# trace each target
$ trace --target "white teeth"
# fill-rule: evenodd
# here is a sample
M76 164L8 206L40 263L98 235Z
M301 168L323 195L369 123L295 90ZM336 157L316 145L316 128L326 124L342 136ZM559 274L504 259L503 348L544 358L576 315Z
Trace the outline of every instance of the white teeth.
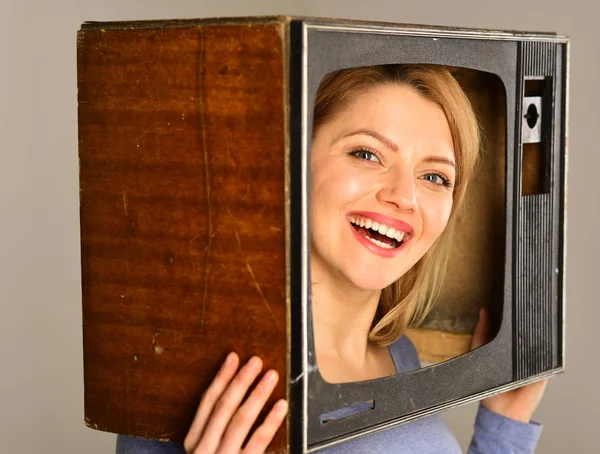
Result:
M405 236L405 232L398 230L389 227L384 224L379 223L370 219L361 218L350 216L349 218L351 223L355 225L376 231L383 235L385 235L389 238L392 238L401 243ZM393 247L384 243L378 241L367 237L370 240L379 246L388 249Z
M375 239L369 237L365 237L369 240L378 246L385 249L393 249L393 246L381 242Z

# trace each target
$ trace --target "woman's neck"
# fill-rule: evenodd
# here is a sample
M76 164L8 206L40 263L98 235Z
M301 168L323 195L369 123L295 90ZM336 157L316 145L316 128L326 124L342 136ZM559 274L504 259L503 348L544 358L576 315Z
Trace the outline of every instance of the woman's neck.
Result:
M315 345L318 360L338 360L357 368L363 368L369 359L369 346L368 337L377 309L381 291L359 289L343 278L325 273L313 266L312 271L312 308Z

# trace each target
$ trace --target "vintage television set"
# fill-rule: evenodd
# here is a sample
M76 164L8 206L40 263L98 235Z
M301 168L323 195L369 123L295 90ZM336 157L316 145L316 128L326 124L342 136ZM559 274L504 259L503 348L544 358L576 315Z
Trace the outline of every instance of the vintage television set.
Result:
M201 396L228 352L235 349L243 360L256 353L282 377L271 400L283 397L290 401L289 417L271 444L270 452L309 452L542 379L564 370L564 315L568 39L554 34L494 31L287 17L84 23L78 35L79 150L85 402L85 423L96 429L176 442L183 440ZM439 303L422 326L408 330L423 362L423 368L375 380L350 383L328 383L321 377L315 355L311 313L309 212L310 162L313 108L319 83L329 73L346 68L391 64L443 65L451 71L471 101L483 131L482 160L467 195ZM492 313L493 327L489 343L469 352L469 340L481 305ZM336 410L349 407L361 408L348 418L335 417Z

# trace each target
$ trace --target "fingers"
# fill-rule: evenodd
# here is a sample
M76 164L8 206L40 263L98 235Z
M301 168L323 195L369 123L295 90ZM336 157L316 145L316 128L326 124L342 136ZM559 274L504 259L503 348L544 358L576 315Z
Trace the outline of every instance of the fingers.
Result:
M253 357L238 372L239 358L235 353L230 353L217 375L203 396L191 427L184 441L184 448L187 453L240 453L243 443L276 385L278 381L278 374L273 369L267 372L241 405L250 387L254 383L262 368L261 358ZM244 452L263 453L283 421L287 412L287 401L281 400L272 408L264 422L253 434Z
M547 379L526 385L514 390L504 392L494 396L487 398L482 401L482 405L491 411L511 419L525 423L529 423L543 396L547 383Z
M220 444L223 434L231 419L233 414L235 413L248 390L262 369L262 360L257 357L252 357L240 370L230 382L223 393L216 401L212 407L212 411L203 433L195 449L200 452L215 453ZM240 444L244 441L241 439Z
M482 307L479 313L479 320L474 330L472 339L471 344L471 350L479 347L485 344L489 341L489 313L485 307Z
M236 412L232 418L223 438L220 448L224 452L239 452L243 442L267 401L277 383L279 377L276 371L271 370L266 373L252 392ZM269 441L275 433L274 431L270 436Z
M548 379L545 379L540 381L526 385L516 390L518 395L517 396L518 402L521 407L529 411L531 416L541 401L547 385Z
M223 393L231 381L237 370L239 365L239 358L236 353L231 352L227 357L221 368L213 381L203 395L196 414L189 431L184 441L184 449L188 452L192 452L198 443L204 431L204 429L216 403Z
M279 400L273 407L265 419L265 420L254 432L243 450L243 454L263 454L280 426L285 418L289 406L285 400Z

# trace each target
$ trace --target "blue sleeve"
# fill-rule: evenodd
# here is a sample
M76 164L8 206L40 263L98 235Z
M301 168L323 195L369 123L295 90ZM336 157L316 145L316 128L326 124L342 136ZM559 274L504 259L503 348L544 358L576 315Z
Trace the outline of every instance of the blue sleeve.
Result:
M186 454L182 444L171 443L123 435L117 435L116 448L116 454Z
M527 424L504 417L487 409L482 405L480 405L475 422L475 430L474 435L468 450L468 454L533 454L542 430L542 426L535 422Z

